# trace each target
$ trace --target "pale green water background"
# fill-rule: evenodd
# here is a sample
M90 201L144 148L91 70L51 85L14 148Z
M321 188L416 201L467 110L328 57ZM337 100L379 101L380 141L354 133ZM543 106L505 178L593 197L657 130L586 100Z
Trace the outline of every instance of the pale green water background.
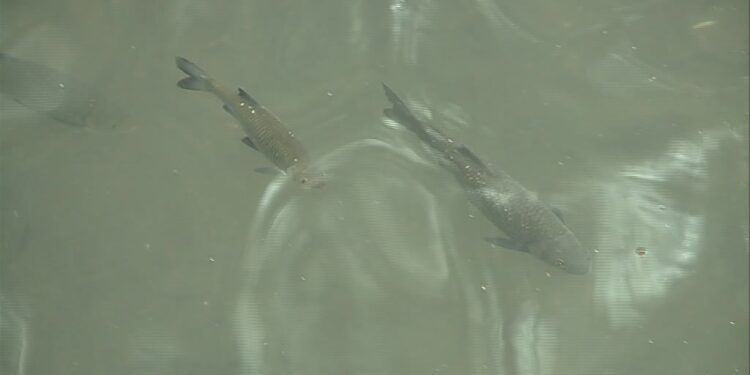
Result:
M109 103L86 128L67 125L47 116L44 108L18 104L7 86L0 102L0 374L658 374L748 374L748 5L746 1L327 1L0 1L0 51L86 83L89 95ZM592 271L584 277L564 274L527 255L491 247L482 238L499 233L465 198L448 173L438 168L409 132L384 126L381 81L387 82L424 115L497 168L502 168L564 212L568 225L595 254ZM243 87L292 127L332 179L324 190L304 192L283 180L252 171L270 163L240 142L241 130L210 95L177 89L176 54L190 58L227 85ZM60 95L81 95L68 87ZM33 92L45 84L28 82Z

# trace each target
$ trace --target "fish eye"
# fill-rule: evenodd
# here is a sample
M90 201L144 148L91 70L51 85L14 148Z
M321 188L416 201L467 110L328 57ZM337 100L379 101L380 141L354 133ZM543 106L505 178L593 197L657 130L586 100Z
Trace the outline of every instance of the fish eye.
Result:
M558 258L553 261L554 265L560 268L565 269L566 267L565 263L563 260L563 259Z

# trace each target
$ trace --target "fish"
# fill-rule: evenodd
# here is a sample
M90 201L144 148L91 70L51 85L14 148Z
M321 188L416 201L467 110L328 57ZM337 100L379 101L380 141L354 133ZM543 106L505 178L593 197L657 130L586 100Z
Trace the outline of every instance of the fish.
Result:
M319 188L325 185L325 175L313 166L305 148L292 131L286 128L279 118L241 88L234 90L227 88L216 81L197 65L183 57L177 56L175 65L188 76L177 82L177 86L184 89L209 92L215 95L222 103L222 108L239 122L245 134L241 140L246 145L262 154L276 166L279 170L292 177L293 180L305 187Z
M0 52L0 92L30 110L47 116L71 127L86 128L116 128L131 116L124 109L89 83L46 65L22 57L18 57L6 52Z
M468 196L469 200L482 212L485 217L504 233L505 237L486 237L487 242L509 249L528 253L557 268L571 274L582 275L588 273L591 267L591 252L582 246L577 238L564 222L560 213L540 200L536 194L528 190L513 178L503 171L490 168L466 146L455 141L434 126L417 118L391 88L383 83L385 94L391 106L383 111L386 117L400 124L413 133L434 153L439 157L440 164L450 170Z

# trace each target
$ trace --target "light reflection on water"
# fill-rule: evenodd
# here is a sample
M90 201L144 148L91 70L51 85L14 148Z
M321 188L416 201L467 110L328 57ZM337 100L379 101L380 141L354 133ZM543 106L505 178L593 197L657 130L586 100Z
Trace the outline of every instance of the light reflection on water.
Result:
M237 316L247 354L246 367L258 366L264 357L264 346L276 344L286 348L290 368L304 368L311 346L323 335L344 347L361 338L361 333L333 328L350 318L365 325L377 324L377 307L373 306L373 322L365 323L369 302L384 301L392 293L430 299L439 297L448 288L453 236L435 197L413 173L421 173L413 167L426 164L412 152L377 140L364 140L347 145L330 154L320 162L331 179L323 189L295 194L284 178L274 183L264 193L247 240L244 281L247 288L241 299ZM327 321L328 309L344 307L351 311L339 311L341 320ZM305 304L300 302L317 300L334 304Z
M637 307L665 296L670 286L692 271L703 247L704 222L689 201L705 201L706 159L725 142L736 140L723 130L692 139L674 141L659 159L626 167L580 189L567 200L575 207L595 196L594 229L597 252L593 271L592 310L582 304L573 310L563 307L566 296L557 295L553 304L533 292L510 300L496 274L504 271L494 258L478 258L462 246L468 243L455 228L460 221L441 208L447 196L439 191L447 186L431 186L430 179L447 177L436 173L433 165L407 149L376 140L357 141L330 154L323 161L327 173L335 177L325 190L296 194L284 179L275 182L265 191L247 240L243 291L238 304L236 319L244 367L251 373L262 373L264 369L297 371L319 365L320 356L342 356L341 370L366 367L375 371L396 370L383 364L386 358L399 358L393 349L409 350L397 333L415 329L415 323L400 315L408 311L451 310L451 318L441 324L469 325L460 336L450 335L450 329L432 331L437 337L452 338L453 348L467 346L473 349L460 359L446 355L443 369L482 373L490 369L549 375L574 363L564 354L569 340L586 340L587 334L570 330L581 323L576 315L600 314L611 329L638 327L647 316ZM573 292L562 278L559 286L527 281L548 293L579 293L578 298L587 299L588 287ZM663 195L664 184L685 184L689 194L687 201ZM429 345L429 333L412 331L412 344ZM592 343L601 340L592 328ZM431 318L420 315L411 317L420 321ZM404 327L389 313L401 317ZM646 249L646 254L636 254L639 247ZM462 195L452 194L453 199L465 199Z
M600 185L596 193L598 215L602 218L596 231L599 235L597 241L597 280L596 297L615 327L636 324L645 317L636 307L648 301L661 298L668 292L671 285L694 269L697 256L708 256L699 252L707 247L704 243L705 225L702 212L707 201L707 164L709 156L725 142L734 140L725 130L706 132L695 139L673 141L661 157L635 165L625 166L606 183ZM668 194L670 184L676 184L686 190L681 198ZM643 248L644 254L637 254L637 248Z

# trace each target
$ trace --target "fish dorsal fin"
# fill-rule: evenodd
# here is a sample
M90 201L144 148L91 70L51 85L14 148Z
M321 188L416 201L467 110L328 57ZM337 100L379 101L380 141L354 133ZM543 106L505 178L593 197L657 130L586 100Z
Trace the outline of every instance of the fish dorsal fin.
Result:
M249 95L244 89L240 88L238 88L238 96L244 100L244 101L252 106L257 106L258 102Z
M457 149L460 153L468 158L478 165L482 168L489 171L489 168L471 151L465 146L461 145L457 147Z

